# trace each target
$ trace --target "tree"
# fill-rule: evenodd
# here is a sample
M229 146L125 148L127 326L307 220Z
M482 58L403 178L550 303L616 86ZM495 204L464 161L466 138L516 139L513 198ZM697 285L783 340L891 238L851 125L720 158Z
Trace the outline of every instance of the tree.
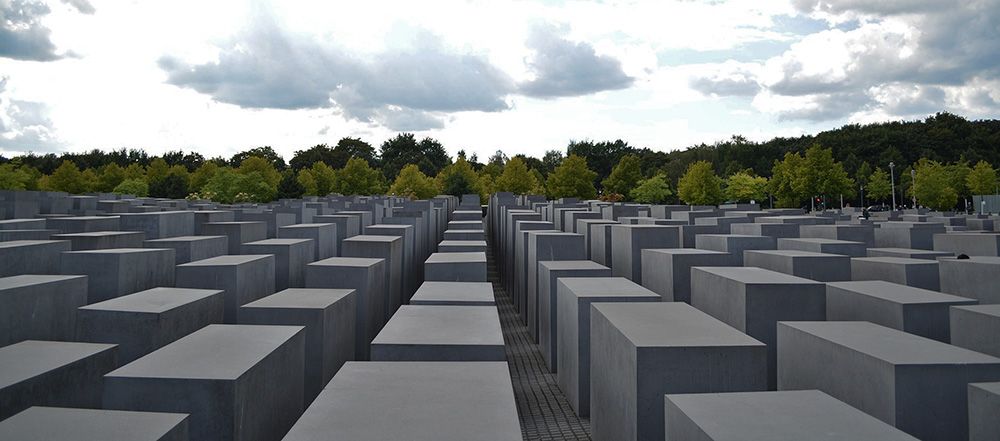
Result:
M972 195L983 195L992 194L997 191L997 174L994 168L988 162L981 160L973 167L967 176L966 180L966 184Z
M282 199L290 199L301 198L305 192L305 188L299 182L297 179L297 174L291 169L286 169L281 173L282 178L278 186L277 198Z
M170 167L163 158L154 158L146 170L146 179L148 184L153 185L158 181L163 179L169 174Z
M844 169L841 163L834 161L831 149L826 149L815 143L806 152L803 165L793 182L797 192L808 197L817 196L853 195L853 183Z
M869 176L867 185L865 188L865 193L870 200L877 201L884 201L892 196L892 188L889 175L881 168L876 168L873 173Z
M194 171L190 176L189 189L193 192L199 192L218 171L219 167L216 163L209 161L210 162L205 162Z
M546 176L552 172L557 167L561 164L564 158L562 151L558 150L547 150L541 159L541 172Z
M597 173L588 168L586 159L580 156L571 154L564 159L560 165L549 174L547 182L547 194L551 198L577 197L583 199L592 199L596 197L596 190L594 183Z
M311 171L308 176L313 179L311 187L307 180L301 183L307 188L308 194L324 196L336 191L338 177L336 171L323 162L316 162L311 166Z
M262 157L256 156L248 156L239 165L238 172L242 174L259 173L266 184L276 189L281 179L281 174L278 172L270 161Z
M723 201L724 197L722 187L722 179L718 177L715 173L711 163L707 161L698 161L690 165L685 173L680 179L678 183L678 194L681 200L690 205L716 205Z
M769 182L768 189L771 194L775 197L776 206L781 207L798 207L802 200L809 195L800 192L795 185L798 176L804 166L804 160L801 155L791 152L787 152L782 161L775 161L772 170L772 176Z
M857 184L863 185L867 185L869 178L872 173L872 169L868 162L864 160L858 168L855 174L855 180Z
M374 147L368 143L358 138L345 137L339 140L337 144L333 149L335 162L329 165L335 168L343 168L351 157L357 157L365 160L373 168L378 166L378 159Z
M460 197L466 194L480 194L480 189L478 183L479 177L468 162L463 158L459 157L456 162L445 167L436 177L437 182L442 193Z
M673 194L673 192L668 185L666 176L662 174L657 174L647 179L640 181L638 185L630 191L629 195L631 199L637 202L649 204L661 204L666 202Z
M259 171L251 171L247 173L242 173L228 167L220 169L204 187L201 193L212 195L212 200L224 203L243 202L268 202L273 200L277 193L277 189L269 184Z
M131 163L124 169L124 175L125 179L146 179L146 169L141 165L137 163Z
M958 162L945 166L945 169L949 177L949 183L959 196L966 196L971 194L969 187L967 185L967 179L972 170L963 156Z
M272 165L276 170L282 170L286 168L286 164L283 158L278 154L269 146L263 146L250 149L233 155L229 162L230 167L238 167L242 164L244 160L250 157L256 156L264 159Z
M402 133L391 139L384 142L381 146L381 155L382 169L387 179L394 179L401 169L408 164L416 164L425 175L436 176L443 168L449 164L450 160L443 146L437 141L431 138L425 138L418 143L413 133Z
M329 165L336 163L336 156L332 148L325 144L320 144L305 150L295 151L289 163L291 169L298 171L309 168L316 162L323 162ZM339 167L341 167L345 164L340 164Z
M752 200L759 201L763 200L766 196L768 184L768 179L763 177L754 176L750 170L745 170L732 175L728 178L725 193L728 200L743 202Z
M0 167L0 190L27 190L29 186L29 182L33 180L31 174L24 170L24 167L16 167L12 164L2 164Z
M296 180L303 189L303 194L308 195L319 195L317 182L311 170L307 169L302 169L297 173Z
M390 188L389 193L410 198L421 199L428 199L438 195L438 187L434 180L423 174L415 164L409 164L402 169Z
M141 197L148 196L148 184L145 179L138 179L134 178L132 179L127 179L118 184L112 191L119 194L128 194Z
M609 176L602 182L605 193L616 193L626 195L637 186L638 182L643 179L639 157L629 154L622 157L612 170Z
M49 176L48 183L49 189L56 191L61 191L73 194L81 194L89 191L88 184L84 179L80 170L73 161L64 160L60 166Z
M952 185L951 175L945 166L937 162L924 158L917 162L915 180L912 188L913 194L919 203L938 211L946 211L954 208L959 195Z
M535 176L531 172L523 160L518 157L514 157L507 162L501 175L496 180L496 191L511 192L515 194L528 194L540 185Z
M148 195L155 197L160 197L174 199L179 199L184 198L189 194L188 183L187 179L182 175L175 173L170 173L165 177L154 182L148 185Z
M336 182L335 191L345 195L371 195L383 193L385 190L385 185L384 178L379 171L372 169L366 161L360 158L350 158L345 167L336 173Z
M115 163L111 163L101 167L96 188L97 191L104 192L112 192L116 186L125 180L125 171L122 167Z
M567 155L575 155L582 156L586 161L589 167L596 172L598 181L602 181L609 176L613 167L625 154L634 153L635 149L620 139L613 142L571 141L567 148Z

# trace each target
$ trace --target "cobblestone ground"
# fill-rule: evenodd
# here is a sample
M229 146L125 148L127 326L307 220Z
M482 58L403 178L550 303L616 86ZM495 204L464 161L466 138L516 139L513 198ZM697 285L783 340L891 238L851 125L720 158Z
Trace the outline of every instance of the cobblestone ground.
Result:
M493 287L498 306L505 343L507 357L516 400L523 438L530 441L541 440L590 440L589 420L576 415L558 386L556 376L549 373L537 345L532 343L526 326L520 322L511 299L502 287L493 258L492 250L488 250L488 275Z

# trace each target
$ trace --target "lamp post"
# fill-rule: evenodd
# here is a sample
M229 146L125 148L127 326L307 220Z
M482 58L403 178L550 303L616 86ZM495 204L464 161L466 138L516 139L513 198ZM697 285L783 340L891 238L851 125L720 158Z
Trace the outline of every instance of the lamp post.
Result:
M911 169L911 186L912 208L914 208L915 209L917 207L915 194L916 186L915 174L916 175L915 169Z
M864 187L863 185L859 185L860 196L861 198L860 207L863 209L865 205L864 204L864 195L863 190L864 192Z
M894 169L895 165L893 161L889 163L891 182L892 204L891 212L896 210L896 197L894 187Z

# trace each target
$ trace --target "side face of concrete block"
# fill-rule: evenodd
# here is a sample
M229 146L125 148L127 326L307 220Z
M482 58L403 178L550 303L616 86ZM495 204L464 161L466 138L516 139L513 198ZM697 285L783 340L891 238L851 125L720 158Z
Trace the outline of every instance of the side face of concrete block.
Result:
M244 244L243 243L242 254L273 255L275 260L275 287L276 291L292 288L300 288L304 286L305 272L305 266L315 260L315 241L311 239L268 239Z
M85 276L31 275L21 275L0 278L0 345L2 347L25 340L72 341L75 333L77 308L87 303L87 281Z
M690 248L676 248L672 249L643 249L641 255L644 277L641 285L661 295L663 302L669 302L678 301L690 303L691 284L691 267L698 266L732 266L736 263L731 254L723 252Z
M64 252L61 258L60 274L86 275L88 280L88 303L94 303L160 286L175 286L175 257L173 248L121 248L116 249Z
M72 244L68 241L36 240L20 240L18 241L0 242L0 277L14 276L25 274L58 274L60 267L60 256L62 252L70 251Z
M852 280L856 281L875 280L881 280L936 291L940 291L940 283L938 267L938 262L921 259L912 259L888 257L878 257L874 258L852 258Z
M942 292L977 299L982 304L1000 304L1000 292L997 288L997 275L1000 270L1000 258L986 257L973 257L967 260L949 259L940 259L938 263L940 274L940 287Z
M176 266L177 276L176 286L180 288L223 289L225 302L224 323L237 323L239 307L275 292L275 258L271 255L245 255L235 256L227 255Z
M432 254L424 263L425 280L430 281L453 282L486 282L487 278L486 271L487 260L484 252L441 252Z
M615 276L628 278L637 283L642 284L641 250L645 248L680 248L680 228L675 226L645 225L612 225L611 230L612 254L612 269Z
M494 306L496 302L494 296L492 283L486 282L444 282L427 281L420 286L409 303L413 305L439 305Z
M996 438L1000 430L1000 418L996 418L1000 413L1000 383L995 382L991 383L974 383L968 385L969 429L969 441L987 441Z
M973 306L951 306L950 311L950 343L954 345L1000 358L1000 305L975 305Z
M181 236L169 238L144 241L143 246L147 248L172 248L175 252L175 263L178 265L198 260L202 260L227 254L229 249L227 236Z
M748 267L757 267L803 278L823 282L851 281L851 260L849 256L843 255L793 250L746 250L744 254L744 264Z
M573 260L571 261L545 261L539 262L538 301L538 312L532 315L529 309L529 321L534 317L537 321L538 341L542 349L542 355L551 373L557 371L558 361L557 341L556 337L558 308L556 306L556 293L559 279L566 277L611 277L611 270L604 266L588 260Z
M282 227L278 229L278 238L303 239L313 239L315 260L320 260L335 256L337 245L337 225L330 223L319 223L315 224L299 224Z
M332 258L307 265L306 276L306 288L327 288L350 289L355 291L356 316L355 321L355 360L368 360L371 342L385 324L385 263L384 259L360 258Z

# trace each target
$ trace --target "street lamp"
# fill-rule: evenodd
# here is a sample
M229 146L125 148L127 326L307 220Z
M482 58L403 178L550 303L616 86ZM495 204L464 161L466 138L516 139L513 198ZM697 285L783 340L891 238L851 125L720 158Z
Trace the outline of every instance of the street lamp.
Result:
M915 169L911 169L911 186L912 208L914 208L914 210L917 206L915 194L916 186L916 181L915 176L916 174Z
M864 195L863 190L864 192L864 187L863 185L859 185L860 195L861 199L860 206L863 210L864 206Z
M892 204L891 210L896 210L896 197L894 187L894 169L895 165L893 161L889 163L891 182Z

